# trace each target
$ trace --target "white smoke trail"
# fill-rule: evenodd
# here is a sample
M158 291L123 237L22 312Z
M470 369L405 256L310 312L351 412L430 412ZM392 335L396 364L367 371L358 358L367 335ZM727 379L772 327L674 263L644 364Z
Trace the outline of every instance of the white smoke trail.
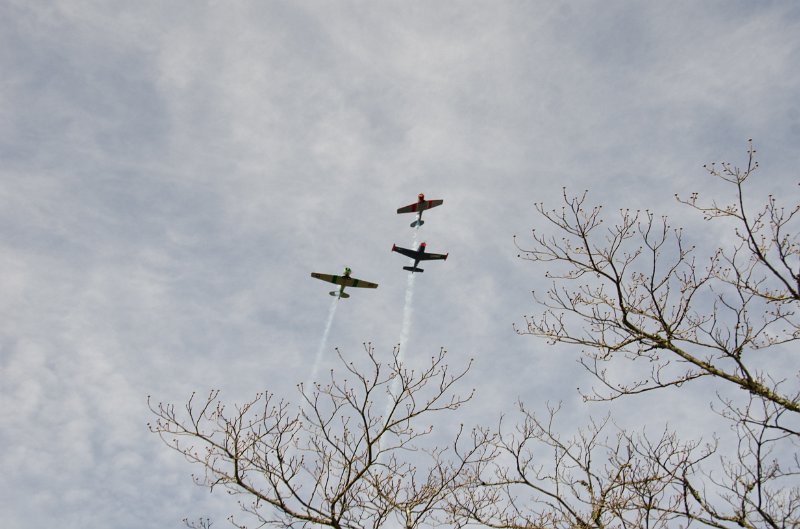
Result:
M331 302L323 334L314 361L310 375L305 384L302 385L302 389L305 394L311 397L314 390L314 383L327 345L329 334L331 329L339 299L338 297L334 297ZM303 436L302 429L296 429L291 440L285 447L282 465L291 464L294 459L296 462L303 453L298 454L298 450L306 441ZM272 505L267 508L273 513L277 513L278 509ZM305 408L305 404L301 398L301 403L297 410Z
M413 297L416 274L417 273L413 272L408 275L403 314L398 355L398 361L403 361L405 352L407 348L407 344L410 337L410 333L413 313ZM417 240L419 225L413 230L412 249L417 250Z
M408 341L410 337L413 309L412 303L413 301L414 286L416 274L411 272L408 276L404 307L400 338L399 342L398 361L402 362L404 359Z
M323 357L327 345L328 339L338 304L339 298L334 296L329 309L328 315L323 334L315 357L310 376L302 387L303 393L304 391L310 398L314 390L314 385ZM295 456L297 446L295 443L299 442L298 432L295 433L295 438L292 442L288 444L284 457L286 461ZM300 407L304 407L303 403Z
M403 365L410 335L413 312L413 297L416 272L411 272L408 276L400 338L397 355L397 365ZM399 396L401 388L401 382L399 374L393 381L389 390L388 400L384 415L384 420L387 420L392 410L394 402ZM413 233L412 248L417 250L417 238L419 227L417 226ZM379 442L379 450L383 450L386 437L384 435Z
M308 391L312 388L323 357L324 352L327 346L328 338L331 329L339 299L338 297L334 297L332 301L329 309L327 321L325 327L313 365L311 373L307 383L304 386L304 390Z

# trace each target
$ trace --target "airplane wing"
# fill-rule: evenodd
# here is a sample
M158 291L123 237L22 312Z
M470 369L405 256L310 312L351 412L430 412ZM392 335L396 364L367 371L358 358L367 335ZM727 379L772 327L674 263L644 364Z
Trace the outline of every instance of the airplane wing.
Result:
M415 203L404 207L398 208L397 211L398 214L413 212L416 212L418 209L418 204L420 203Z
M377 288L378 284L355 278L351 277L347 278L348 282L346 286L361 288Z
M313 277L324 281L329 282L336 284L343 284L339 280L343 279L343 276L337 276L326 274L315 273L311 273L311 277Z
M444 201L440 199L435 200L431 200L420 202L416 202L407 206L397 209L398 214L413 212L430 209L437 206L441 205Z
M392 249L392 250L413 259L417 259L420 253L420 252L406 248L398 247L395 244Z
M378 284L366 281L351 277L340 276L316 273L311 273L311 276L321 280L339 285L343 285L347 287L370 288L377 288Z
M444 254L428 253L426 252L421 255L417 257L422 261L423 260L442 260L447 259L447 258L449 254Z

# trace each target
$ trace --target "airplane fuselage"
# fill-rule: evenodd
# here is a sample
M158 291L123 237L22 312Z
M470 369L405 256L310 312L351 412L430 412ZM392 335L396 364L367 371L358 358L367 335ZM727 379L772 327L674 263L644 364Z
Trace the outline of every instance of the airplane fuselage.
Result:
M415 271L419 271L422 272L423 270L419 269L418 265L422 257L421 257L425 252L426 244L422 243L417 247L417 252L418 256L415 257L412 273ZM421 221L422 211L420 211L419 214L420 224L422 223Z

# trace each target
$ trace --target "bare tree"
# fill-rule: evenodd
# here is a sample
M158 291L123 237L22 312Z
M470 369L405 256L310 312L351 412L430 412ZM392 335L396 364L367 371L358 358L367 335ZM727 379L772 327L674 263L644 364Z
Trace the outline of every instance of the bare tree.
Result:
M449 450L458 450L458 434L451 449L424 445L433 430L429 416L458 409L473 395L459 396L452 389L470 367L451 373L445 362L446 352L442 349L422 371L409 371L399 362L397 349L390 364L380 364L370 344L365 344L366 366L347 361L337 352L347 375L338 377L332 370L330 383L299 389L304 404L297 409L269 393L258 394L252 401L229 408L221 402L218 390L199 401L194 394L183 409L163 403L149 405L157 418L149 427L171 447L204 468L203 475L194 477L197 484L212 487L222 486L247 498L238 503L260 523L284 527L327 526L338 529L375 529L390 521L411 528L435 522L452 490L460 485L466 470L481 455L477 446L461 452L448 463Z
M700 463L708 459L708 451L690 443L680 444L668 435L651 444L644 436L632 444L630 434L620 433L625 442L605 447L610 464L606 488L628 508L636 488L615 463L620 445L626 454L648 446L668 447L666 465L662 456L646 451L637 455L636 466L652 472L664 492L652 506L638 505L636 523L615 513L608 502L581 496L568 475L546 474L554 488L537 491L545 497L552 493L560 500L552 505L577 527L608 527L603 518L580 516L567 510L561 500L569 496L593 513L602 505L619 527L637 526L654 513L663 513L662 524L674 516L714 527L795 527L800 525L800 496L797 449L800 438L800 371L788 372L776 359L782 357L797 367L795 343L800 337L800 248L797 225L800 202L784 209L772 195L754 212L747 207L745 184L758 168L751 142L744 170L727 163L706 167L710 175L734 186L733 202L702 204L698 193L677 200L702 213L706 220L731 221L732 243L701 256L681 228L673 228L668 219L647 211L620 210L617 222L606 225L601 206L586 206L586 193L571 198L564 190L564 207L552 211L537 203L536 208L558 235L549 235L533 230L531 247L520 247L522 259L548 264L553 287L534 298L544 312L525 318L525 326L516 331L562 343L580 345L584 351L581 362L600 384L583 394L586 400L610 400L705 380L716 382L712 387L743 389L734 398L723 392L713 410L733 423L737 452L722 454L722 474L702 470ZM523 429L518 440L499 446L519 461L527 439L552 441L551 430L535 421L534 433ZM616 361L642 365L634 380L615 380L611 367ZM568 456L577 445L583 455L599 445L575 441L558 449ZM525 481L529 460L516 465L515 479ZM594 423L588 430L591 440L598 429ZM508 486L500 478L493 490ZM588 473L588 463L576 467ZM525 522L522 527L543 526Z
M201 517L196 521L185 518L183 520L184 524L190 529L209 529L213 526L213 522L209 517L203 518Z
M452 519L464 525L472 523L499 529L603 528L608 527L635 528L663 528L673 526L675 521L683 518L681 479L687 475L693 475L700 463L714 452L715 445L701 446L697 443L681 443L673 432L665 430L653 441L644 434L630 434L615 426L608 416L595 421L571 436L560 434L555 422L559 407L549 406L545 418L541 419L520 404L521 421L509 427L502 420L496 429L480 429L475 433L488 453L470 466L471 474L465 485L454 492L450 504Z

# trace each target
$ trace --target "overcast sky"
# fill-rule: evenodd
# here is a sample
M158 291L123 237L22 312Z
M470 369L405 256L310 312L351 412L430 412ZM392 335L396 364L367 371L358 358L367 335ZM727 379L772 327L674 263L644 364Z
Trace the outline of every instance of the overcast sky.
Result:
M181 518L211 515L223 527L226 515L238 510L230 497L193 486L188 464L147 431L147 396L182 404L193 390L222 389L225 401L243 400L266 388L295 401L294 385L305 380L320 343L331 300L328 286L309 277L311 271L337 274L350 265L355 276L381 284L377 290L358 290L339 304L325 352L358 355L363 341L372 341L386 360L400 337L406 281L405 259L389 249L411 243L410 217L394 214L421 192L446 202L427 214L420 235L431 251L451 254L447 261L429 263L416 281L408 357L423 358L445 346L455 367L476 358L464 391L476 386L478 396L460 420L491 425L520 398L537 410L547 401L564 401L567 416L603 412L582 404L574 388L587 379L571 350L513 333L512 325L536 309L529 291L547 287L543 268L518 259L513 235L523 242L539 223L533 203L558 207L562 185L608 207L650 208L703 231L696 237L710 246L719 235L672 198L675 193L730 193L707 176L701 165L718 159L744 163L748 138L754 139L762 169L752 184L753 201L771 191L795 200L800 140L800 9L794 1L575 1L173 2L0 0L0 519L4 528L104 528L181 527ZM641 404L631 401L623 413L642 418Z

